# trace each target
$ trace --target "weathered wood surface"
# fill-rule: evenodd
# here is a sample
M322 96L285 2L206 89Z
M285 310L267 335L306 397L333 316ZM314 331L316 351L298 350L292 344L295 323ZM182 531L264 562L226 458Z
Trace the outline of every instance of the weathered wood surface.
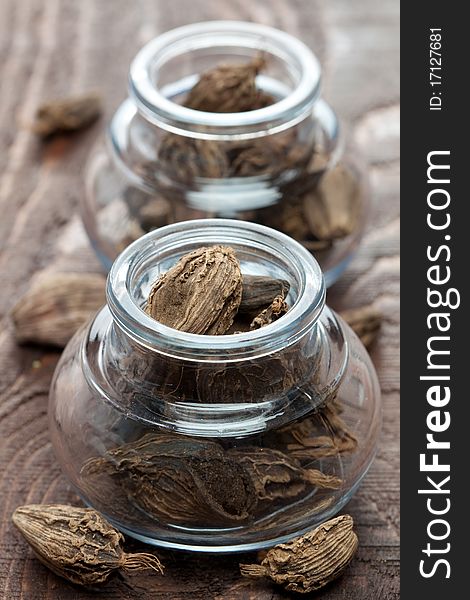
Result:
M48 387L58 354L44 348L16 347L7 313L15 299L27 288L32 277L43 268L99 271L75 213L82 190L82 169L91 145L103 130L105 119L84 134L57 139L43 147L23 125L30 122L38 101L76 91L100 89L106 101L106 117L110 116L126 94L126 68L138 48L158 33L178 25L208 19L233 18L257 21L283 28L306 41L317 53L325 66L324 95L333 103L370 161L373 196L373 212L364 243L347 273L329 294L329 303L338 308L374 301L386 314L382 333L371 354L379 372L384 402L384 425L378 457L361 488L347 508L356 521L361 546L346 575L319 595L326 599L386 600L398 597L399 542L399 444L398 321L399 316L398 115L398 1L388 0L378 3L371 0L240 0L233 2L178 0L141 0L137 3L123 0L1 0L0 13L0 305L0 598L10 600L56 599L65 600L93 598L97 595L72 587L46 570L32 555L10 523L11 513L18 504L33 502L64 502L76 500L54 459L48 436L46 411ZM100 593L103 599L279 599L289 597L269 584L240 581L237 557L210 557L160 552L167 567L166 576L114 580Z

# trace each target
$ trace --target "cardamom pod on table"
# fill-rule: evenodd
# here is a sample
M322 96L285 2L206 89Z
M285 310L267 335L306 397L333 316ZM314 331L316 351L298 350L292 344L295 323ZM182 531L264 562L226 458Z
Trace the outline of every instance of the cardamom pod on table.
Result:
M247 520L258 502L252 481L243 466L225 454L223 449L217 442L162 433L158 434L146 434L139 440L108 451L104 457L89 460L82 468L82 477L107 474L113 477L126 492L130 501L154 518L197 525L227 525Z
M156 320L168 326L179 330L198 334L219 335L224 334L231 326L241 301L242 293L242 277L239 263L232 248L223 246L202 247L182 257L178 263L160 277L154 285L149 295L145 309L148 314Z
M309 593L321 588L341 575L355 554L358 544L358 539L353 530L353 518L348 515L342 515L324 523L312 531L291 541L284 544L280 544L269 550L261 564L241 564L240 569L242 576L254 578L268 578L282 586L287 590L299 593Z
M149 569L163 574L163 568L159 560L153 554L143 553L128 554L123 551L122 544L124 537L95 510L64 505L26 505L17 508L13 514L12 520L41 561L56 574L76 584L83 585L91 585L105 582L111 574L119 569L129 572L134 572Z
M257 56L247 63L241 64L232 64L220 65L203 73L197 82L189 92L183 103L185 107L197 110L220 113L249 111L267 106L273 103L275 99L256 87L256 75L266 67L266 60L261 56Z
M11 315L15 329L15 336L20 343L29 342L48 344L64 347L77 330L93 316L105 303L105 279L101 275L88 273L44 273L17 302L11 311Z
M92 124L101 115L102 109L102 104L101 99L96 93L89 93L78 96L60 99L43 103L37 110L34 122L31 127L34 133L44 138L59 132L66 132L78 130L86 127Z

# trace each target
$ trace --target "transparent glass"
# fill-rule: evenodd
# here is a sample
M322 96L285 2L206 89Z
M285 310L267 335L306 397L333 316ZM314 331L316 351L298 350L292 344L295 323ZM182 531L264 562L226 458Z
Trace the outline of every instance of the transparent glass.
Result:
M314 253L323 270L327 286L337 279L348 263L361 238L368 206L368 192L366 175L355 151L344 152L335 113L320 96L321 68L314 55L303 43L286 33L253 23L212 21L182 27L163 34L146 45L131 63L129 78L129 97L118 109L109 126L105 142L100 142L89 159L82 209L83 220L92 243L106 269L127 245L148 231L173 222L201 218L233 218L255 222L279 229L300 241ZM190 109L181 104L202 73L221 64L240 64L261 55L266 59L266 67L256 78L257 88L270 96L274 103L255 110L233 113L216 113ZM339 160L346 165L357 184L359 206L353 231L333 241L317 238L308 227L304 214L306 198Z
M51 388L49 414L52 443L61 466L86 503L100 511L121 531L151 544L200 551L222 552L264 548L298 535L337 513L353 494L374 458L381 419L380 393L375 371L366 351L351 329L325 305L325 284L319 265L305 248L282 233L259 225L233 220L211 219L178 223L150 232L125 249L112 266L107 285L107 305L71 340L58 364ZM277 321L258 330L231 335L211 336L191 334L168 328L150 317L141 309L155 279L189 251L208 244L227 244L234 248L244 275L267 275L289 281L289 311Z

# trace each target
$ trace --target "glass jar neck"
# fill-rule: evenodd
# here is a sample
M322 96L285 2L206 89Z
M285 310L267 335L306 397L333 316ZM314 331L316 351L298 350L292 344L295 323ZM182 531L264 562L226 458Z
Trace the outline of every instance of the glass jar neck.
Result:
M295 125L311 114L313 105L320 94L321 69L318 61L307 46L295 38L281 31L257 24L234 21L211 21L181 27L168 32L149 42L137 55L131 65L129 76L129 86L130 94L144 118L161 128L178 134L207 139L248 139L285 130ZM197 65L218 65L229 57L241 63L261 54L266 57L267 65L272 65L272 74L258 75L257 84L279 100L273 104L256 110L233 113L214 113L191 109L171 100L195 84L200 72L193 72L191 67L197 69Z
M325 287L322 273L313 256L298 243L281 233L257 224L223 219L202 220L182 222L153 231L131 244L116 260L109 274L107 288L108 307L118 328L133 342L152 351L188 361L203 362L229 362L255 359L283 350L295 343L312 330L324 306L325 298ZM260 329L234 335L198 335L175 330L156 321L144 312L143 307L153 284L161 274L173 266L181 256L200 247L219 244L229 246L234 249L244 274L265 275L289 281L290 289L287 299L290 309L282 318Z

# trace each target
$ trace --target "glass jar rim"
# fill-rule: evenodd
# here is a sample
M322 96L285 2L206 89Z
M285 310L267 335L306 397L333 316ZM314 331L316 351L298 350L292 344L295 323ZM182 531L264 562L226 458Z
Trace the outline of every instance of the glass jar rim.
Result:
M107 302L114 320L123 331L138 343L148 348L189 361L206 362L232 362L261 357L281 350L293 344L314 326L324 306L326 291L323 275L317 261L301 244L284 234L259 224L229 219L201 219L172 224L150 232L134 242L123 251L115 261L108 276L107 287ZM300 287L296 301L284 316L271 324L256 330L230 335L200 335L176 330L160 323L145 313L134 299L131 287L136 272L147 259L157 256L167 250L177 250L181 245L181 240L198 242L199 246L222 244L236 246L236 239L255 248L267 250L292 265L299 275Z
M227 20L229 21L210 21L183 26L163 33L145 45L138 53L131 64L129 75L129 90L139 110L147 120L167 130L181 135L189 134L195 137L236 136L240 139L247 137L256 137L256 133L263 130L259 135L264 135L267 128L273 133L282 131L306 118L310 113L313 105L320 93L321 67L313 52L301 41L289 34L274 28L254 23ZM191 109L178 104L166 98L155 84L152 72L156 61L162 64L184 50L211 47L215 44L211 36L218 35L225 46L240 46L242 42L249 48L274 52L285 60L295 61L300 71L300 79L291 93L276 103L256 110L233 113L214 113Z

